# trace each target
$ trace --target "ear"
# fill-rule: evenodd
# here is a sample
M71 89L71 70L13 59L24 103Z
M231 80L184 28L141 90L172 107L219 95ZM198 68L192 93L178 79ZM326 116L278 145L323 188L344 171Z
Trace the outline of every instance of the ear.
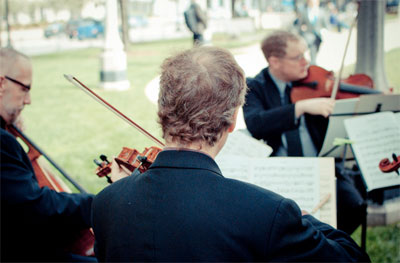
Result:
M270 56L268 60L268 64L273 67L275 67L279 61L279 58L275 56Z
M2 96L5 89L5 82L6 80L4 76L0 75L0 96Z
M236 123L239 110L240 107L237 107L235 110L233 117L232 115L233 120L232 124L229 126L228 131L229 133L233 132L236 126Z

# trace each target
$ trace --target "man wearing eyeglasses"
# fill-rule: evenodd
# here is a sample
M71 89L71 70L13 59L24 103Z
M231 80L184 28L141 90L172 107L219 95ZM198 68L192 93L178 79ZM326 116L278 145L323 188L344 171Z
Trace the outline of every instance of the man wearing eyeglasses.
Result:
M297 156L316 157L321 149L329 120L328 116L332 113L335 103L334 99L326 98L315 98L302 100L292 103L290 97L293 82L303 79L307 76L309 63L305 56L307 49L307 44L301 36L285 31L274 31L262 41L261 48L269 65L253 78L247 78L247 84L249 89L243 109L244 117L247 128L254 138L266 141L273 149L273 156ZM345 178L337 173L338 193L338 202L337 206L338 214L338 228L350 234L361 224L365 211L365 203L351 178Z
M32 67L29 58L18 51L8 48L0 48L0 116L1 126L0 133L1 145L0 154L1 200L1 262L18 261L22 262L31 261L52 261L56 262L65 261L96 261L95 257L86 257L69 253L64 250L67 241L72 238L71 234L90 227L90 212L93 195L87 194L79 194L59 193L47 187L40 187L30 160L28 156L13 135L6 130L7 125L15 124L25 106L31 103L30 91L32 80Z

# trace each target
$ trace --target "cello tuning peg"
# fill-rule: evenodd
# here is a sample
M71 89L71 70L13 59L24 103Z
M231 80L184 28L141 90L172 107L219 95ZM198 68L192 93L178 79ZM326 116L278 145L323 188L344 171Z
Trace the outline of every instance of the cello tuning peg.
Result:
M397 162L398 160L397 155L394 153L392 154L393 160Z
M100 159L103 161L105 161L108 165L110 163L105 155L101 154L103 155L100 155Z

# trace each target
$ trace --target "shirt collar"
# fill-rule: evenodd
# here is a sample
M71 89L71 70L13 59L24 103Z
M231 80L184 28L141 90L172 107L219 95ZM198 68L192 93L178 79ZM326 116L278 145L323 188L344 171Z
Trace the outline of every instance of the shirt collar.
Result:
M268 70L269 74L270 74L271 78L274 82L278 88L278 89L280 93L282 97L285 92L286 85L292 86L290 82L285 82L279 79L275 76Z

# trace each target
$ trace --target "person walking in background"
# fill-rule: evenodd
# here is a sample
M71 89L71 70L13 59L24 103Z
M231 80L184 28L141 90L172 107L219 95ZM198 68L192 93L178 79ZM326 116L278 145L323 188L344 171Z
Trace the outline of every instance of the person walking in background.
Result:
M205 12L204 12L196 1L197 0L191 0L191 3L189 7L184 13L185 22L188 28L193 34L193 42L195 46L199 46L204 44L205 42L204 34L207 27L207 16Z
M304 37L308 45L310 53L310 64L315 65L318 52L321 44L323 40L322 30L328 28L329 24L329 16L324 8L320 7L320 0L307 0L306 5L299 7L296 18L294 22L294 28L297 33Z

